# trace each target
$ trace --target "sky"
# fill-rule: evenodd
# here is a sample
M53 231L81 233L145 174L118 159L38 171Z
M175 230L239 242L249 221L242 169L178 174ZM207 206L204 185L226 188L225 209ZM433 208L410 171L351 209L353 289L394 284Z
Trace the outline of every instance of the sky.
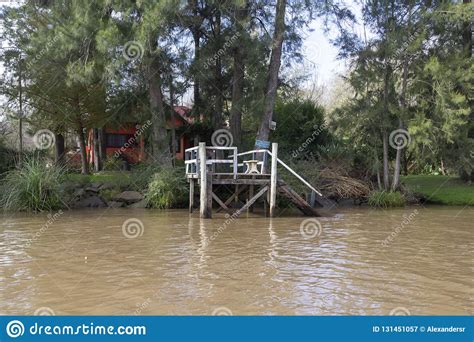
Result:
M314 72L317 77L319 83L329 86L332 80L339 74L343 74L346 69L345 63L337 58L338 49L330 43L330 38L336 38L337 28L332 28L329 33L330 34L324 32L324 26L322 18L318 18L310 24L310 29L313 31L308 31L304 40L303 47L303 52L306 62L314 64L316 68L315 68ZM359 6L356 4L356 0L347 0L344 4L348 7L360 22L361 14ZM353 28L360 36L363 31L363 27L356 23Z
M318 19L311 23L310 28L314 31L308 32L303 44L303 50L305 58L305 61L315 66L314 73L318 76L318 81L324 84L328 84L333 79L335 74L344 72L344 63L336 58L338 50L330 43L329 38L324 32L322 21Z

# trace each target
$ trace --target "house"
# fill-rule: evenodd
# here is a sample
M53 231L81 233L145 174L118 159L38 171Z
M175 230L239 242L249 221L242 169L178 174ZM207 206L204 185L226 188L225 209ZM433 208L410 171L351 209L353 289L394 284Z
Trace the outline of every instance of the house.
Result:
M175 158L178 160L184 160L185 154L186 149L194 146L195 135L192 129L196 122L195 117L191 117L191 109L185 106L175 106L174 109L175 113L174 120L167 120L167 129L170 130L174 127L176 131L176 145Z
M105 149L107 157L114 157L123 159L132 164L138 163L142 161L146 158L145 151L145 141L144 137L146 132L151 126L151 121L149 120L143 123L129 122L121 123L119 127L108 125L104 126L105 136ZM167 130L171 131L174 127L176 136L176 151L174 151L174 155L177 160L184 160L184 150L193 146L194 139L194 135L191 129L196 120L190 115L191 109L185 106L174 106L175 116L167 120L166 125ZM93 130L90 130L87 139L87 147L86 147L88 162L93 163L94 158L94 147ZM170 151L172 145L170 141Z

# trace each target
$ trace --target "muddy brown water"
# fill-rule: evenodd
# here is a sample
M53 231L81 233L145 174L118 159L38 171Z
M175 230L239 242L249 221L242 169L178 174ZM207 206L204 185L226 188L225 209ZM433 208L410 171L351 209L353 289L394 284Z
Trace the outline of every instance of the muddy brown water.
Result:
M300 216L282 217L271 219L256 215L244 216L236 220L220 215L211 220L202 220L181 210L164 211L120 209L77 211L66 211L48 219L47 214L2 214L0 232L0 314L54 313L58 315L208 315L212 314L259 315L385 315L389 314L436 315L472 315L474 294L474 209L470 207L411 207L391 210L372 210L368 208L338 209L316 222Z

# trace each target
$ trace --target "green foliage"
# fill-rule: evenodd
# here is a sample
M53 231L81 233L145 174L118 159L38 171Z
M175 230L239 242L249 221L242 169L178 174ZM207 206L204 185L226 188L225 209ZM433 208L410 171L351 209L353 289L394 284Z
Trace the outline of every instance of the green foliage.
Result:
M418 76L423 84L430 84L430 87L417 86L420 100L417 112L408 127L414 143L410 147L410 151L418 157L414 166L413 171L418 172L427 164L432 165L434 169L438 169L442 161L446 172L451 174L471 172L470 153L474 145L474 140L468 136L469 116L472 110L469 100L469 96L473 97L474 67L462 53L454 51L450 56L433 56L426 61L423 72Z
M405 198L401 192L395 191L397 192L387 191L375 191L370 194L368 201L368 203L370 206L382 208L393 207L399 207L404 206L406 202Z
M121 159L115 158L113 156L108 158L103 162L103 170L108 171L117 171L121 170L121 169L123 162Z
M437 175L413 175L411 176L402 177L402 181L408 189L423 196L427 202L448 205L474 205L474 185L467 183L465 183L456 177Z
M142 191L146 191L155 174L160 170L160 164L153 162L143 162L133 167L132 171L130 176L131 186L134 190L144 192ZM181 176L185 175L183 170Z
M184 171L178 168L174 169L170 168L164 168L154 175L148 187L145 197L150 207L162 209L171 208L182 207L186 205L188 198L188 190L187 183L184 177Z
M280 154L288 156L295 159L303 159L315 155L317 150L330 142L331 138L324 120L324 108L309 100L295 100L288 102L278 102L275 109L275 120L277 123L277 129L271 134L271 139L279 143Z
M388 137L391 131L402 128L409 132L411 143L402 151L401 168L415 173L422 172L427 168L453 174L472 174L472 158L468 155L474 146L473 133L469 134L469 117L472 113L474 93L474 69L471 56L472 41L466 38L466 28L470 27L473 5L460 2L429 2L419 1L407 2L396 1L374 1L364 2L361 7L364 23L373 34L361 40L342 30L342 37L339 41L341 56L352 57L354 62L346 79L352 96L331 113L331 125L337 138L348 142L357 152L365 152L369 160L365 160L366 166L375 165L371 172L374 178L378 171L382 174L382 155L389 160L389 168L395 169L396 150L390 147L385 154L383 150L383 136ZM347 43L352 36L352 43Z
M64 174L64 170L60 167L49 165L43 160L36 157L32 157L24 161L21 169L15 169L7 172L5 179L1 182L0 206L9 210L28 210L37 211L52 210L65 207L65 203L62 200L62 189L61 184Z
M0 179L4 173L9 170L10 170L14 167L15 163L15 152L12 150L2 145L1 141L0 144Z

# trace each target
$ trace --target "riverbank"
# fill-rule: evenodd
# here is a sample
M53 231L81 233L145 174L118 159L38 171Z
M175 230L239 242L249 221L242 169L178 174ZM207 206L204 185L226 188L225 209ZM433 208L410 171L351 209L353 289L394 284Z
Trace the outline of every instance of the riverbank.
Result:
M406 189L414 193L416 197L427 203L445 205L474 205L474 185L462 181L459 177L436 175L411 175L402 177L402 182ZM91 175L69 174L66 176L67 182L72 186L86 188L97 187L101 196L109 201L124 191L137 191L144 194L143 188L146 188L146 184L136 184L145 182L143 178L138 172L125 172L103 172Z
M446 205L474 205L474 185L464 182L458 177L435 175L411 175L402 177L403 184L411 191L421 196L425 202L430 203Z
M141 208L146 208L148 205L145 197L149 179L138 172L120 171L121 172L103 171L92 175L72 174L66 174L64 178L63 186L63 191L66 195L68 206L71 208L96 208L107 207L118 208L122 207Z
M42 161L30 160L22 170L15 169L9 172L2 181L2 196L0 196L0 206L6 210L23 211L48 211L60 209L114 207L151 208L166 209L187 207L189 187L185 181L183 168L158 168L152 165L141 165L130 171L102 171L88 176L75 173L68 173L59 168L46 167ZM336 180L333 175L322 174L320 179L307 178L329 198L337 202L349 201L353 204L368 201L369 205L377 207L402 207L407 204L430 203L445 205L474 205L474 186L464 182L456 177L425 175L413 175L402 177L403 192L371 192L372 187L367 183L361 183L366 187L359 191L353 191L355 179L344 177ZM286 207L290 204L282 201L282 207ZM225 194L226 189L215 189Z

